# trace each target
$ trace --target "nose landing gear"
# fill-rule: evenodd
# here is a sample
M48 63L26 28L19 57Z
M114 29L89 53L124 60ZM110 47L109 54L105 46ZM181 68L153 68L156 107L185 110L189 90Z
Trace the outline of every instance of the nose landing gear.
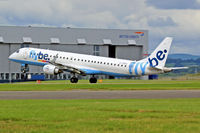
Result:
M29 72L29 68L28 64L21 64L21 72L24 73Z
M28 64L21 64L21 70L22 74L21 75L21 79L26 80L27 80L27 76L26 72L29 72L29 68Z

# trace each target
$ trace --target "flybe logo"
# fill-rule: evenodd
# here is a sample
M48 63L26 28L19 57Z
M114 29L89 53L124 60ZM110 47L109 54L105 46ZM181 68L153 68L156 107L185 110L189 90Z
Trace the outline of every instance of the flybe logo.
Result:
M151 67L155 67L159 65L159 61L160 61L164 60L166 55L165 55L167 52L166 48L164 51L159 51L156 53L156 57L152 58L149 57L148 60L150 64Z
M130 62L129 69L129 73L132 75L134 71L135 75L139 75L141 72L141 75L145 75L146 67L147 69L148 62L132 62L131 64Z
M40 51L39 53L36 53L35 50L31 50L33 51L30 51L29 58L31 58L40 62L44 62L45 63L50 61L49 55L48 54L44 54Z

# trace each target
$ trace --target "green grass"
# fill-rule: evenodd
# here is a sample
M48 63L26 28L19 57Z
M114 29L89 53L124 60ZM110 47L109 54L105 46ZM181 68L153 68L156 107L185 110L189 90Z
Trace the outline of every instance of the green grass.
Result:
M199 127L200 119L200 99L159 99L153 100L148 99L144 100L133 100L0 100L0 133L13 133L11 132L19 133L34 133L38 132L47 133L56 133L54 132L62 133L67 132L72 133L81 132L88 133L86 132L95 133L99 132L104 133L106 132L111 133L127 133L131 132L140 133L184 133L196 133L200 132L200 125Z
M84 80L79 80L81 81L77 84L72 84L68 82L70 81L45 81L40 83L42 84L38 84L35 82L8 84L0 84L0 91L52 91L71 90L78 90L82 89L93 90L188 90L192 89L192 90L196 89L200 89L200 80L184 80L176 81L170 80L166 81L162 80L156 80L152 81L146 80L104 80L103 83L93 84L89 84L88 81Z

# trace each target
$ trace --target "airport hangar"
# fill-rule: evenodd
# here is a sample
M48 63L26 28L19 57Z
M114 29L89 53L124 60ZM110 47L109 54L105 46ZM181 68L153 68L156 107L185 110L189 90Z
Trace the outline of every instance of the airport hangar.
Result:
M17 26L0 26L0 81L3 82L19 81L24 79L24 75L21 71L22 65L8 60L8 56L15 51L20 48L26 47L30 47L63 51L100 56L108 57L124 59L137 60L144 58L148 53L148 30L137 30L115 29L99 29L77 28L72 28L68 27L64 28L48 27L35 27L29 26L25 27ZM42 76L47 80L52 79L66 79L70 78L70 73L63 73L59 75L54 76L50 75L45 75L42 70L42 67L34 66L29 66L29 72L25 75L28 79L32 80L36 80ZM104 78L109 76L102 76L102 75L97 78ZM87 78L86 76L81 78Z

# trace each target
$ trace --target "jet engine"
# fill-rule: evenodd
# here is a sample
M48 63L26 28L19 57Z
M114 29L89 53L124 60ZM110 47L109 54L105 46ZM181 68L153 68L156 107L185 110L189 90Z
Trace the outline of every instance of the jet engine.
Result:
M46 74L55 75L63 72L61 71L63 70L61 70L57 67L53 65L45 65L43 68L44 73Z

